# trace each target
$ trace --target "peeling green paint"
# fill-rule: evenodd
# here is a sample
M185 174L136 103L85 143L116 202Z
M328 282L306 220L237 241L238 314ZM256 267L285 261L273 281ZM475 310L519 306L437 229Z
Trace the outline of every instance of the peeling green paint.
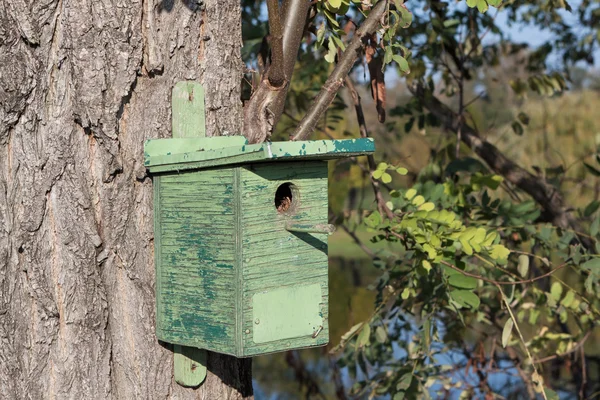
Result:
M368 138L336 140L298 141L266 143L249 145L244 137L238 136L223 137L172 139L159 139L146 142L145 147L145 165L153 172L180 171L190 169L202 169L220 166L250 163L267 162L276 159L285 159L290 161L311 160L324 160L370 154L374 153L374 143L372 139Z

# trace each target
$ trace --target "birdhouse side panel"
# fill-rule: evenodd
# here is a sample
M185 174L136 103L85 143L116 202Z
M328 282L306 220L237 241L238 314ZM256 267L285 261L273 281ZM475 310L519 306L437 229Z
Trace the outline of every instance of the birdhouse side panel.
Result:
M325 345L328 341L328 273L327 234L288 232L285 223L295 222L307 226L320 225L328 223L327 182L327 163L320 161L309 162L284 162L256 165L242 169L241 179L242 191L242 273L243 279L242 302L243 307L242 336L244 357L298 348Z
M156 256L157 338L167 342L206 349L229 354L235 354L236 318L236 306L232 293L236 291L235 222L236 198L238 194L234 182L234 174L231 168L188 172L180 174L160 175L158 196L155 200L155 211L158 252Z

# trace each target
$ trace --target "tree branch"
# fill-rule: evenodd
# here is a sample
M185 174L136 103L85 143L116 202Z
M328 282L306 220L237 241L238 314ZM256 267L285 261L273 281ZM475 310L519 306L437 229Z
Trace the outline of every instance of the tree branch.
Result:
M408 86L411 93L420 100L424 107L439 119L446 128L456 133L461 130L461 140L466 144L498 174L502 175L507 181L513 184L528 194L542 207L545 219L557 226L563 228L572 228L576 231L580 231L578 223L568 212L561 195L556 188L522 168L504 155L499 149L479 136L475 129L466 124L462 124L459 116L424 87L423 83L417 83ZM578 235L579 241L588 249L594 249L594 243L584 236Z
M275 53L280 50L272 48L274 67L267 69L256 90L244 108L244 124L243 133L248 139L250 143L259 143L269 139L273 130L280 118L284 108L290 81L303 35L305 24L311 4L309 0L288 0L284 2L283 13L284 17L283 24L283 35L281 43L282 52L281 57ZM269 21L270 29L277 31L277 18L271 21L271 14L275 14L274 7L278 0L268 0L271 5L269 12ZM281 72L283 72L283 81L281 85L273 84ZM278 59L282 59L282 68L278 68ZM271 76L273 72L276 75L272 82ZM278 47L278 43L273 44Z
M357 58L362 45L362 39L367 35L374 33L377 29L383 16L387 10L387 1L379 1L371 11L369 15L356 32L340 59L334 70L311 105L311 106L293 134L290 140L303 140L309 137L313 132L318 121L334 99L344 80L353 66Z
M269 81L272 86L279 87L283 86L286 82L286 77L284 69L283 35L278 0L267 0L269 28L271 39L271 65L269 66L268 77Z

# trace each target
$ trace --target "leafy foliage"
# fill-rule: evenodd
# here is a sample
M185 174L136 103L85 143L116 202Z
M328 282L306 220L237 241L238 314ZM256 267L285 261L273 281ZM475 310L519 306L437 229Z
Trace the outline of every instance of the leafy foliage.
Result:
M381 129L379 162L337 167L353 180L368 179L375 190L374 205L368 212L335 216L371 259L381 275L371 288L376 296L374 312L343 335L339 344L332 352L353 381L348 394L357 397L388 396L393 399L454 396L470 397L558 398L556 392L581 395L593 393L594 386L585 381L587 353L584 346L596 327L599 313L600 263L596 248L600 227L598 194L576 199L579 227L559 225L539 200L525 194L524 188L511 181L509 169L498 171L480 160L470 148L460 142L465 127L487 135L491 128L506 127L513 143L531 143L531 133L540 129L540 112L527 105L555 101L574 84L574 66L592 62L599 40L600 6L597 2L468 0L456 2L428 1L389 1L389 10L376 36L365 39L373 53L365 56L366 63L357 63L353 76L360 81L378 80L370 61L377 60L379 70L395 71L407 86L424 85L426 95L405 94ZM295 125L341 56L349 39L377 1L359 0L317 0L308 29L312 33L300 57L284 117L278 129L281 136ZM506 155L531 168L548 187L570 200L578 195L564 188L600 176L600 148L587 145L569 162L529 165L531 147L506 146ZM411 168L385 147L395 140L413 132L441 143L423 169ZM356 135L345 118L350 100L338 97L317 131L320 136ZM508 35L507 25L538 27L547 39L535 49ZM558 118L551 124L545 114L560 115L560 110L544 111L544 130L561 129L566 140L576 137L571 130L582 118ZM440 98L457 116L451 122L429 104L427 96ZM556 371L565 359L570 360L570 370L562 373ZM370 243L364 243L357 233L369 231ZM507 140L504 132L490 139L501 143ZM501 103L490 97L504 96Z

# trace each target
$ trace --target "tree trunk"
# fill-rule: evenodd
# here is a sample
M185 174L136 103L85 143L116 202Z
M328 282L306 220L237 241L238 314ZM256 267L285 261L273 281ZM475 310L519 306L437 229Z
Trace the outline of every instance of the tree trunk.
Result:
M252 397L250 362L210 354L208 379L199 390L185 389L174 383L172 353L167 345L159 345L154 334L155 312L151 183L143 163L143 143L147 138L170 137L170 90L178 80L197 80L206 87L207 135L241 132L242 120L240 85L242 73L240 3L234 0L133 0L3 0L0 9L0 398L117 399L197 398L216 399Z

